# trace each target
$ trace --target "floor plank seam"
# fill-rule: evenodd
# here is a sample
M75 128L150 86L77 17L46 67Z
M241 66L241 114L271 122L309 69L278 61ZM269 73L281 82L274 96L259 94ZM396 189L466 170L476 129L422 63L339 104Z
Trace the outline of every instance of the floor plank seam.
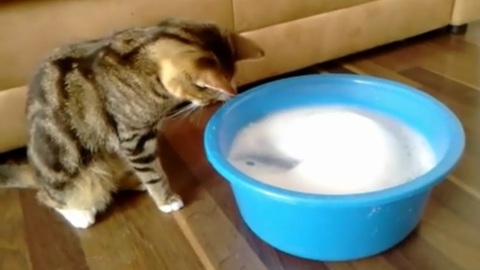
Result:
M480 192L476 190L470 186L466 184L458 178L453 175L451 175L447 177L448 180L457 186L462 190L474 197L476 199L480 201Z
M462 85L466 87L468 87L480 92L480 87L478 86L476 86L464 81L462 81L447 74L436 71L428 67L423 66L419 66L419 67L437 75L445 78Z
M176 211L173 215L178 225L192 248L197 255L203 265L205 270L216 270L212 262L202 247L198 239L189 227L189 226L182 213Z

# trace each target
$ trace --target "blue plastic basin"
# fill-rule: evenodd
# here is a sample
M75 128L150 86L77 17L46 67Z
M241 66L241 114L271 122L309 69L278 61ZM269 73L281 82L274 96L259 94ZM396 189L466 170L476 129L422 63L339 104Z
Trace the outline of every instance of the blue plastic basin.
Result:
M281 251L303 258L326 261L341 261L363 258L380 253L396 245L412 232L419 223L431 189L445 179L457 164L464 150L465 137L462 125L454 114L444 105L429 95L408 86L391 81L372 77L355 75L308 75L275 81L254 88L234 98L219 109L212 117L206 127L204 141L207 158L217 172L229 182L242 217L249 228L262 240ZM354 195L316 195L290 191L266 184L249 177L231 165L227 159L230 147L237 133L248 124L276 111L297 107L336 103L349 104L383 112L403 121L424 135L430 143L438 159L438 163L432 170L416 179L399 186L379 191Z

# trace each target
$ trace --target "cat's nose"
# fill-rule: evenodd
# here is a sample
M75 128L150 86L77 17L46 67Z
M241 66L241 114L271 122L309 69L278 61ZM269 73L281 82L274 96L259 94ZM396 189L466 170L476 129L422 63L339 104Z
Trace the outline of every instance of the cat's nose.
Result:
M224 94L226 93L222 94L221 94L219 98L220 101L226 101L232 98L234 95L230 94Z
M232 88L236 90L238 85L237 84L233 79L231 82L231 84Z

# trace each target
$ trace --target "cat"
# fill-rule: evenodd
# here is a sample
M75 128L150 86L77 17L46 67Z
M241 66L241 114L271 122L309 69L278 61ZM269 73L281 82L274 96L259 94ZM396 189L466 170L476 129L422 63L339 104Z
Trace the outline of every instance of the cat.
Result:
M56 210L75 228L87 228L94 224L96 215L107 208L114 192L124 189L146 190L160 211L167 213L181 209L184 205L181 197L172 191L158 156L157 134L162 121L172 113L176 114L218 102L223 102L236 95L236 88L233 82L236 61L263 57L264 53L253 41L211 23L181 19L167 19L153 26L131 28L120 31L104 38L67 45L56 49L43 61L30 81L27 99L27 118L29 137L27 151L28 165L0 165L0 187L32 187L38 190L37 197L42 204ZM134 183L126 177L130 172L140 181Z

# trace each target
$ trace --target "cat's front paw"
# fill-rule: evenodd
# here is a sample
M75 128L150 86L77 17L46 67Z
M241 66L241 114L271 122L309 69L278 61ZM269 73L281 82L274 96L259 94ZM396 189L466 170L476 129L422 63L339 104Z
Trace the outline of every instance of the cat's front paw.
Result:
M167 200L163 205L159 206L159 210L165 213L168 213L180 210L182 207L183 209L184 204L182 200L179 195L173 194L175 195L170 196Z

